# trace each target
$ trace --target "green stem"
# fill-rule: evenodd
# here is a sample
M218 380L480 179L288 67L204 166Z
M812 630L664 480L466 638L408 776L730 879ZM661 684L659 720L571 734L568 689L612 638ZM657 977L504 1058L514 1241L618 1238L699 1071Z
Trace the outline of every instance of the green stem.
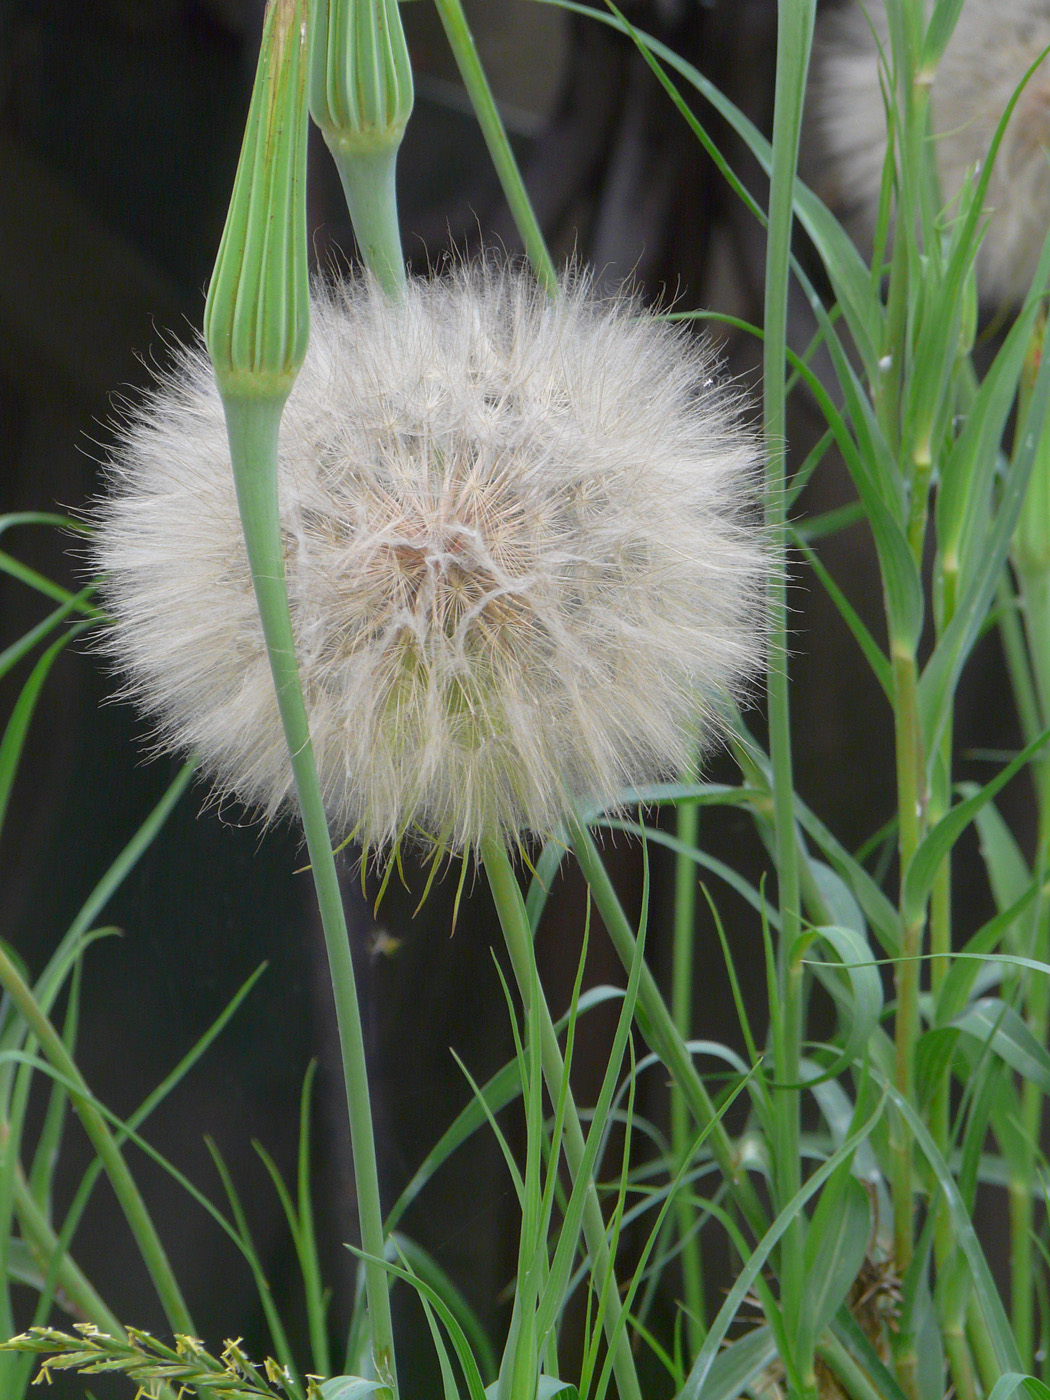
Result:
M1018 1179L1010 1186L1010 1233L1011 1317L1023 1365L1030 1371L1034 1363L1035 1334L1033 1285L1034 1269L1034 1203L1032 1185L1036 1177L1044 1109L1044 1094L1039 1084L1027 1076L1021 1081L1021 1139L1025 1146ZM1025 627L1039 715L1050 714L1050 605L1050 568L1037 567L1018 569ZM1050 761L1043 752L1032 767L1037 795L1039 831L1034 865L1040 891L1032 916L1030 945L1025 949L1026 956L1045 963L1050 957L1050 907L1045 892L1046 871L1050 865ZM1038 1044L1045 1045L1050 1027L1050 985L1046 977L1028 977L1021 979L1027 1024Z
M103 1164L153 1282L172 1331L193 1335L195 1330L180 1289L164 1249L135 1182L102 1114L94 1103L88 1087L61 1036L40 1008L31 991L4 950L0 946L0 981L55 1070L66 1082L71 1102L94 1148Z
M934 1004L951 967L952 938L952 868L950 852L943 859L934 878L930 904L930 983ZM940 741L940 769L930 793L929 824L931 828L946 814L951 802L954 715L949 712ZM950 1132L951 1064L944 1067L931 1091L929 1107L929 1124L932 1137L942 1155L948 1158ZM948 1267L955 1245L955 1234L950 1212L943 1197L938 1198L934 1238L935 1258L939 1274ZM958 566L954 559L941 562L941 604L937 621L938 637L942 636L954 616L958 589ZM950 1321L942 1314L946 1328ZM958 1325L956 1319L950 1319L952 1325Z
M1046 655L1046 634L1039 629L1046 626L1045 591L1036 586L1036 571L1022 574L1018 569L1024 603L1025 628L1021 623L1014 592L1009 585L1009 575L1005 569L999 589L999 628L1025 743L1030 743L1044 727L1042 718L1050 691L1050 659ZM1032 1146L1009 1189L1010 1271L1011 1315L1019 1350L1027 1366L1031 1368L1034 1339L1032 1283L1032 1250L1033 1204L1031 1190L1042 1110L1043 1092L1027 1078L1021 1084L1021 1118L1023 1138ZM1050 762L1043 753L1031 765L1037 799L1039 828L1035 872L1041 886L1032 914L1032 941L1025 953L1045 961L1050 948L1050 913L1043 885L1050 845ZM1022 978L1028 1023L1041 1044L1045 1044L1050 1011L1045 978Z
M790 973L801 926L800 872L795 830L788 666L790 647L787 628L785 483L787 307L794 206L794 187L803 102L815 14L815 0L778 0L777 53L765 285L763 382L764 386L763 426L766 445L766 520L779 562L769 587L770 657L767 684L769 739L772 772L778 894L781 928L777 959L781 1006L773 1027L775 1074L780 1083L793 1086L799 1082L802 979ZM801 1184L801 1157L799 1149L800 1094L793 1087L775 1093L773 1178L779 1208L796 1196ZM803 1218L797 1215L785 1232L780 1252L780 1284L789 1336L798 1336L797 1320L803 1301ZM809 1374L812 1357L795 1356L800 1373Z
M643 966L639 985L637 1021L645 1042L666 1066L680 1089L698 1127L708 1129L707 1143L725 1178L726 1183L756 1239L761 1239L768 1227L765 1211L748 1176L743 1170L734 1148L648 966ZM636 938L589 830L575 818L569 820L570 840L602 921L626 971L634 965Z
M683 1041L688 1041L691 1033L697 872L693 861L680 852L676 857L673 945L672 1016L679 1035ZM706 1329L702 1260L699 1235L695 1229L696 1213L688 1194L682 1193L676 1206L680 1244L679 1258L682 1275L684 1312L691 1354L695 1355L704 1341ZM670 1089L670 1113L672 1157L677 1169L687 1168L691 1142L691 1115L680 1083L673 1079ZM677 839L691 850L697 849L699 832L699 807L693 803L679 803L676 809Z
M989 1395L1002 1374L1002 1368L996 1348L989 1334L988 1328L975 1293L971 1291L967 1306L966 1334L972 1356L976 1364L985 1395Z
M324 134L339 174L357 242L363 259L387 295L395 302L403 301L407 282L397 213L396 190L396 167L400 140L384 149L361 149L335 131Z
M378 1378L396 1396L397 1388L388 1276L383 1264L385 1244L363 1033L342 897L315 763L299 676L284 574L276 472L261 469L259 464L276 461L278 429L284 402L226 397L228 433L247 551L285 735L288 744L328 956L343 1067L364 1262L366 1291L373 1333L373 1358Z
M840 1340L827 1331L821 1338L816 1350L841 1383L844 1392L853 1400L884 1400L884 1394L871 1380Z
M119 1338L126 1336L122 1326L69 1254L65 1251L46 1216L34 1198L21 1172L17 1170L14 1182L14 1208L22 1235L45 1269L53 1269L62 1307L73 1312L82 1320L93 1323L109 1335Z
M456 62L465 85L517 228L536 277L553 296L559 290L557 273L535 214L484 70L460 0L434 0Z
M582 1227L598 1292L605 1300L604 1327L614 1358L614 1372L621 1400L641 1400L641 1392L626 1326L596 1187L592 1179L586 1183ZM534 976L531 928L520 889L503 845L489 839L483 844L482 858L517 984L527 1016L531 1011ZM585 1139L570 1086L566 1082L564 1064L552 1018L541 990L539 1007L542 1073L553 1103L565 1102L563 1149L574 1184L578 1178L585 1155Z
M918 705L916 658L910 651L893 650L895 731L898 796L898 840L902 890L904 878L921 838L926 803L923 760ZM912 1103L914 1053L919 1031L919 985L924 919L908 917L902 906L902 943L895 971L897 1002L895 1029L895 1084L900 1093ZM912 1209L913 1195L911 1135L902 1119L895 1117L892 1138L895 1263L902 1274L912 1259Z
M979 1400L972 1358L964 1329L957 1321L944 1328L944 1343L955 1394L958 1400Z

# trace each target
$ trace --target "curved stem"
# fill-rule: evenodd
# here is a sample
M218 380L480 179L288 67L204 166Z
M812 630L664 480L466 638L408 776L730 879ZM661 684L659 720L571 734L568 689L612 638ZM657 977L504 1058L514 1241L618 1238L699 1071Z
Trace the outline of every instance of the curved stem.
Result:
M71 1102L104 1167L130 1227L173 1331L193 1335L195 1330L184 1299L166 1254L135 1181L103 1116L95 1105L90 1091L61 1036L41 1009L28 986L4 950L0 946L0 981L56 1072L66 1081Z
M384 1234L362 1024L341 892L314 757L299 676L285 581L280 532L276 471L260 469L260 464L276 462L277 436L283 403L225 398L229 441L249 560L280 711L291 759L328 957L342 1059L365 1270L365 1282L373 1336L373 1357L378 1377L396 1397L397 1388L388 1276L383 1266Z
M604 1323L609 1344L613 1351L613 1367L621 1400L641 1400L641 1392L628 1335L622 1319L622 1306L596 1188L592 1179L587 1183L583 1214L583 1231L598 1292L606 1301ZM490 840L483 845L483 861L517 984L527 1013L531 1006L533 981L533 950L531 930L520 889L503 845ZM564 1064L552 1018L541 990L539 1008L542 1070L549 1093L554 1103L565 1102L563 1149L574 1183L578 1177L585 1155L585 1139L570 1085L566 1084Z
M643 966L639 985L637 1023L648 1046L664 1062L680 1089L698 1127L708 1129L707 1143L724 1176L729 1189L755 1237L760 1240L768 1228L765 1212L751 1181L741 1167L737 1154L669 1011L649 967ZM589 830L574 817L567 823L574 851L604 925L626 971L634 964L636 943L634 932L620 902Z
M680 1037L687 1042L691 1030L697 872L693 861L681 853L676 856L672 992L672 1016ZM687 1193L682 1193L676 1205L686 1325L692 1353L698 1352L706 1334L702 1260L699 1235L695 1229L696 1210ZM691 1114L680 1084L675 1079L670 1086L670 1121L673 1162L684 1174L692 1141ZM676 809L677 838L688 849L696 849L699 832L699 806L693 803L679 803Z
M534 273L553 296L558 290L557 273L529 198L518 166L485 74L460 0L435 0L437 10L481 129Z

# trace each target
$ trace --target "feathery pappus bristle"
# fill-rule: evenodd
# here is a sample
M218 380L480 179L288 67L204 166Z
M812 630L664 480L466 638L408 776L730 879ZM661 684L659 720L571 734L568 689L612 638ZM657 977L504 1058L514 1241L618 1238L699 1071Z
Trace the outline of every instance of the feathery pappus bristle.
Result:
M282 420L278 472L286 574L297 652L320 779L333 830L376 852L406 838L438 850L470 851L486 837L512 843L554 829L573 804L612 804L624 787L672 774L719 731L724 702L757 674L763 658L763 591L771 567L756 513L760 451L737 393L716 381L713 352L689 332L658 319L627 293L599 300L578 274L551 300L526 273L491 262L409 282L402 304L394 304L367 278L315 290L309 351ZM93 558L114 623L101 642L131 697L152 717L159 745L198 751L218 788L271 818L293 799L292 780L240 529L221 404L203 350L189 347L142 408L130 413L108 466L110 494L97 508Z

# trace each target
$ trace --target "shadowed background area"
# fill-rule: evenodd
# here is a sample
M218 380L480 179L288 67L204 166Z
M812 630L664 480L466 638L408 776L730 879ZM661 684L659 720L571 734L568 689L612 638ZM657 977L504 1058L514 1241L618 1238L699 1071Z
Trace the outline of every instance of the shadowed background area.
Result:
M0 25L0 510L80 509L93 495L116 393L134 399L171 341L198 328L246 111L261 15L259 0L2 0ZM341 1242L355 1238L344 1116L320 938L294 832L258 830L237 811L204 809L206 789L196 785L100 917L123 932L93 947L86 957L78 1057L90 1085L118 1114L130 1113L204 1030L261 961L270 967L231 1027L147 1124L150 1140L217 1201L222 1193L203 1138L215 1138L244 1197L276 1300L295 1319L299 1289L291 1240L251 1138L258 1138L288 1177L294 1170L298 1096L310 1056L321 1060L314 1143L335 1336L344 1326L352 1260ZM736 203L632 45L605 27L526 0L476 1L467 8L555 258L580 257L610 286L634 275L649 296L761 320L762 231ZM468 1096L450 1046L482 1080L510 1055L507 1011L492 960L499 933L482 887L472 889L450 938L453 874L414 915L423 879L411 871L409 892L393 885L377 916L349 877L345 893L365 1006L383 1183L389 1204ZM37 710L0 844L0 934L37 975L97 880L162 795L178 766L168 759L143 761L143 725L126 706L104 704L115 685L80 643L60 657ZM403 6L417 78L417 102L398 170L405 253L419 272L450 248L519 245L433 10L424 0ZM796 589L795 716L799 789L847 845L859 843L893 810L892 771L868 772L873 745L889 752L888 714L823 593ZM512 1191L492 1135L482 1132L427 1187L403 1227L433 1253L491 1327L503 1308L517 1240ZM767 131L771 114L776 0L649 0L626 7L632 20L686 55ZM157 1167L135 1154L133 1160L202 1336L213 1346L236 1334L256 1353L268 1347L250 1274L214 1226ZM101 1185L73 1247L119 1316L164 1334L163 1319L107 1187ZM554 1014L564 1008L576 969L583 902L576 880L554 890L538 951ZM354 246L337 178L320 141L312 149L310 219L318 265L344 265ZM705 911L698 933L697 1033L739 1044L716 942ZM873 627L880 629L877 574L856 529L826 543L824 557ZM4 536L0 546L64 585L81 582L71 540L24 526ZM705 816L701 836L710 852L757 876L761 855L743 815ZM46 614L48 602L12 578L0 575L0 644L6 645ZM427 1384L430 1351L421 1317L403 1302L405 1393ZM757 929L736 901L717 890L721 910L761 1003ZM600 1083L608 1021L589 1016L575 1062L582 1100ZM730 372L756 385L759 345L734 331L723 345ZM76 1125L69 1129L57 1192L66 1201L89 1155ZM623 842L610 854L629 907L638 905L640 857ZM761 198L762 180L739 144L713 121L711 132ZM798 394L790 444L799 461L820 426ZM588 981L620 980L612 953L594 936ZM847 484L825 473L810 502L823 509L847 499ZM2 683L0 713L8 712L29 672L24 665ZM664 1084L650 1074L644 1111L661 1116ZM794 306L796 344L809 340L807 311ZM666 902L670 872L657 864L654 899ZM655 932L649 949L659 971L668 952Z

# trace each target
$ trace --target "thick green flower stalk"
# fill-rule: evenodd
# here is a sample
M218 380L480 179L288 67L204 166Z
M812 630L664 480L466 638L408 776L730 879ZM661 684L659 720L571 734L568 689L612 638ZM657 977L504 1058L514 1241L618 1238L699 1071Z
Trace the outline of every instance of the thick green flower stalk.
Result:
M312 20L313 38L310 67L310 108L337 165L361 254L378 282L391 297L400 298L406 281L398 227L395 178L397 154L414 99L411 65L396 0L315 0Z
M279 428L284 406L305 356L309 329L309 300L305 214L307 29L305 0L272 0L267 12L258 72L230 208L205 309L205 337L222 403L244 540L318 897L333 984L346 1089L377 1376L396 1395L392 1326L387 1277L383 1267L384 1238L361 1021L343 908L299 676L284 571L277 470Z

